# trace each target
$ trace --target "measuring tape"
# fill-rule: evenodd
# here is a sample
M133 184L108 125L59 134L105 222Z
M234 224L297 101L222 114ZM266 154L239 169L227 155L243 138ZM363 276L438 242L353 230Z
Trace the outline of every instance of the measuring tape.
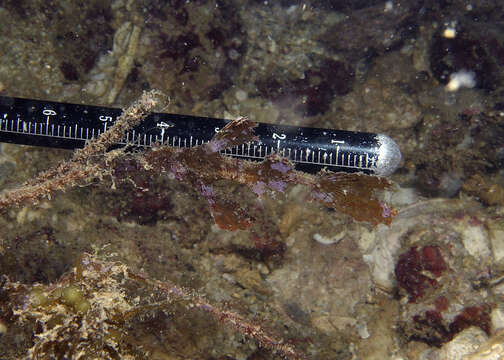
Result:
M390 175L397 169L401 160L401 153L396 143L388 136L380 134L259 123L254 132L258 141L232 147L221 151L225 155L251 160L262 160L273 154L278 154L291 160L299 170L316 172L323 168L334 171L359 172L378 175ZM0 141L19 144L72 149L85 146L86 141L96 138L110 127L121 113L121 109L0 96ZM128 131L118 146L131 145L138 147L150 147L159 144L183 148L197 146L209 141L229 120L175 114L153 113L138 126Z

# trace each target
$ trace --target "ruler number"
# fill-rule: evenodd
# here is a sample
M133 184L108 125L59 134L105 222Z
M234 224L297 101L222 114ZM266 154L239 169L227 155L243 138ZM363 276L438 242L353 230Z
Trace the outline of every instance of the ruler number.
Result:
M53 110L49 109L45 109L42 111L43 115L50 116L56 115L56 112Z
M100 121L105 122L110 122L114 119L111 116L101 115L100 114L99 119Z
M174 127L174 125L169 124L165 122L158 122L157 124L156 122L156 127L163 129L163 130L171 127Z

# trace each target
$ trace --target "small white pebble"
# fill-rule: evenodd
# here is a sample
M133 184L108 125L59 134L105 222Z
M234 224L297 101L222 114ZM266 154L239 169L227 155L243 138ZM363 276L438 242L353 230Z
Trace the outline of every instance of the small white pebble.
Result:
M367 326L365 323L358 323L356 327L359 335L362 339L368 339L370 336Z
M235 92L235 98L239 101L244 101L248 99L248 94L243 90L240 89Z
M452 39L456 37L456 29L454 28L446 28L443 33L443 37L450 39Z
M457 22L455 21L453 21L449 23L445 23L445 29L443 32L442 36L448 39L452 39L456 37L457 31L456 33L456 28Z
M450 92L456 91L463 87L469 88L473 88L476 84L475 73L471 71L461 70L457 72L450 75L450 80L446 86L446 90Z
M492 331L492 333L494 333L498 330L504 328L504 312L501 308L497 308L493 310L492 311L490 317L491 317Z
M345 229L339 233L331 237L327 237L319 234L320 233L316 233L313 235L313 239L319 243L326 245L336 244L343 239L346 234L346 233Z

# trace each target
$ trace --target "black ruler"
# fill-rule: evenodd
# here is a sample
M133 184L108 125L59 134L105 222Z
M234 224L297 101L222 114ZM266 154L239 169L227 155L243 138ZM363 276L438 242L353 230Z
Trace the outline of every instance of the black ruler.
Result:
M396 143L386 135L369 133L259 123L255 130L259 140L223 150L222 154L250 160L263 160L268 156L276 153L288 158L296 164L296 168L306 171L315 172L324 167L333 171L361 172L380 175L389 175L395 171L401 160L401 154ZM108 129L121 113L121 109L74 104L0 96L0 142L70 149L84 147L86 141L97 137ZM118 146L129 144L138 147L150 147L157 144L179 147L193 147L209 141L229 120L185 115L161 113L153 113L145 119L143 123L127 132Z

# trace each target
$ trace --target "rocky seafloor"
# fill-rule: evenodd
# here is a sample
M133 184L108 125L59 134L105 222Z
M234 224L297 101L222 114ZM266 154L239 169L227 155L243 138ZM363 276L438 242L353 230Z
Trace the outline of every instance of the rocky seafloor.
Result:
M169 112L230 118L246 115L253 121L385 133L397 142L404 158L400 168L390 178L396 185L385 196L398 212L390 226L358 223L346 216L308 201L305 188L292 186L284 195L264 199L262 236L268 236L285 245L285 250L267 254L248 231L223 231L215 225L205 200L191 187L165 176L149 179L143 192L128 184L114 184L108 178L58 194L37 204L11 208L0 216L0 359L94 358L92 353L71 353L81 344L91 343L95 351L108 351L110 358L189 359L271 359L277 356L190 306L176 302L159 307L160 298L129 285L71 282L67 274L80 269L84 252L104 261L116 261L155 280L168 280L197 292L210 302L239 313L253 323L259 324L313 359L504 359L504 131L504 5L496 1L310 1L125 1L6 1L0 3L0 95L97 105L125 107L148 89L158 89L170 97ZM70 151L1 144L0 181L2 189L9 188L72 156ZM26 313L13 298L25 289L37 311ZM223 181L221 185L241 202L249 201L238 185ZM41 328L75 330L49 340ZM82 314L100 304L100 318L90 319ZM60 286L62 291L48 300L43 294ZM143 298L151 296L152 304L139 310ZM98 340L87 333L107 334Z

